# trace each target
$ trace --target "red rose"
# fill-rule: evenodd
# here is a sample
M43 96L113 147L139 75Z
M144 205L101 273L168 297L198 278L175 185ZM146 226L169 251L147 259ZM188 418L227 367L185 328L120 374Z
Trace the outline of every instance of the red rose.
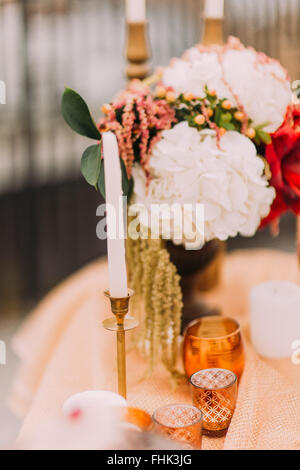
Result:
M300 214L300 107L294 107L288 111L287 116L283 124L275 133L271 135L272 142L266 146L266 150L265 157L270 166L272 176L270 182L276 191L276 197L271 207L270 214L261 222L263 226L275 220L284 212L291 209L295 214Z

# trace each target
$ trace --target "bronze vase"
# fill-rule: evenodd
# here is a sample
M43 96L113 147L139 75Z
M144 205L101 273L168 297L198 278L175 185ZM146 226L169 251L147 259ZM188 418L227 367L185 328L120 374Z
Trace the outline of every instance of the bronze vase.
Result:
M184 328L190 322L197 318L208 315L217 315L221 313L215 308L213 308L203 302L199 301L199 292L207 291L217 286L221 278L222 266L225 250L225 243L219 240L212 240L204 245L202 249L198 250L186 250L182 245L175 245L171 242L167 242L167 248L170 254L171 260L177 268L178 273L181 277L181 285L183 296L183 308L182 327Z

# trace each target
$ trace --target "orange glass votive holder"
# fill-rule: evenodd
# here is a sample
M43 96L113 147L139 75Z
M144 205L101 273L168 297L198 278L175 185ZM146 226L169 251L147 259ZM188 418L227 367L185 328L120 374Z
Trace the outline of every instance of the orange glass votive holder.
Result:
M236 320L227 317L219 316L207 316L202 318L195 320L188 325L184 333L183 354L183 358L185 371L188 378L193 374L201 369L216 368L221 368L229 370L235 373L239 379L241 377L244 367L244 354L243 343L240 326Z
M196 407L186 404L170 404L159 408L155 411L152 418L154 423L153 431L169 439L176 441L181 444L181 447L185 449L201 449L202 441L202 422L203 416L201 411Z
M192 390L193 404L201 410L203 414L203 434L212 437L220 437L226 434L232 418L235 409L237 397L237 376L233 372L223 369L205 369L197 372L191 376L190 381L192 385Z

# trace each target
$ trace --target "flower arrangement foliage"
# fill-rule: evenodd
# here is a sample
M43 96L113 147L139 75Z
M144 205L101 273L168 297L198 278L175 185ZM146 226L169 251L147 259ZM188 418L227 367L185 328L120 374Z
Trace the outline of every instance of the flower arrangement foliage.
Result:
M150 79L143 82L134 80L111 103L102 105L103 116L96 125L84 100L73 90L66 88L62 98L62 112L66 121L74 131L95 141L82 155L81 170L85 179L105 197L105 188L101 141L103 132L113 131L117 137L120 153L123 191L131 204L136 203L144 208L138 214L140 226L153 231L149 218L151 204L204 204L204 231L196 225L196 242L191 245L188 230L179 239L174 232L166 234L162 228L155 234L158 240L128 239L127 244L129 279L145 312L143 340L145 352L150 359L150 370L160 356L169 370L175 372L177 344L182 306L180 281L162 240L167 238L188 248L199 248L203 242L217 238L223 240L237 235L252 236L260 226L276 221L281 214L290 209L296 214L300 214L300 110L293 105L288 74L277 61L242 45L238 39L232 37L224 47L209 47L197 46L187 51L182 59L176 59ZM192 218L192 212L185 217Z
M146 192L147 181L139 164L134 165L133 176L135 182L133 200L140 208L139 217L142 225L147 226L153 230L155 212L151 209L153 204L172 206L175 201L183 208L179 217L175 211L171 213L173 230L170 235L173 243L182 244L188 249L197 249L203 244L203 240L208 241L215 239L224 240L240 233L245 236L253 236L263 217L267 215L275 195L274 188L270 187L264 175L264 161L257 156L255 146L246 136L234 131L229 131L222 137L219 146L214 132L209 129L198 130L189 126L187 122L182 122L175 125L173 129L164 131L162 137L153 150L150 162L151 179ZM194 204L204 204L204 238L202 218L193 217L194 213L186 210L191 200ZM155 225L160 231L156 234L166 238L171 238L168 234L169 224L159 224L159 219ZM170 212L158 213L162 222L169 220ZM179 225L182 219L184 223L182 232ZM194 224L189 224L189 219L194 220Z

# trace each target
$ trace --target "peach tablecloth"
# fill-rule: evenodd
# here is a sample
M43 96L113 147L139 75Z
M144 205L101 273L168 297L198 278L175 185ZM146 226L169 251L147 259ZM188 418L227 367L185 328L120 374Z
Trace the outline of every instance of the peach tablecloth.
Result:
M26 415L20 436L30 442L30 437L39 426L61 414L62 404L67 397L79 391L99 389L116 390L115 335L102 329L101 320L110 315L109 305L102 292L107 287L108 277L106 261L98 261L89 265L71 277L49 294L25 323L14 339L14 347L21 360L21 365L10 400L15 410ZM240 385L236 411L226 438L220 439L204 439L204 449L300 449L300 366L293 365L290 359L279 361L267 361L257 356L251 345L248 335L248 294L251 287L266 280L273 279L299 280L296 255L268 250L237 251L226 257L222 284L215 290L206 295L210 302L220 306L225 314L236 318L241 322L246 342L246 366ZM160 366L151 378L141 382L144 365L137 352L131 351L128 356L129 403L151 412L160 405L171 402L190 402L190 393L187 385L171 392L168 374ZM300 331L295 333L295 339L300 339Z

